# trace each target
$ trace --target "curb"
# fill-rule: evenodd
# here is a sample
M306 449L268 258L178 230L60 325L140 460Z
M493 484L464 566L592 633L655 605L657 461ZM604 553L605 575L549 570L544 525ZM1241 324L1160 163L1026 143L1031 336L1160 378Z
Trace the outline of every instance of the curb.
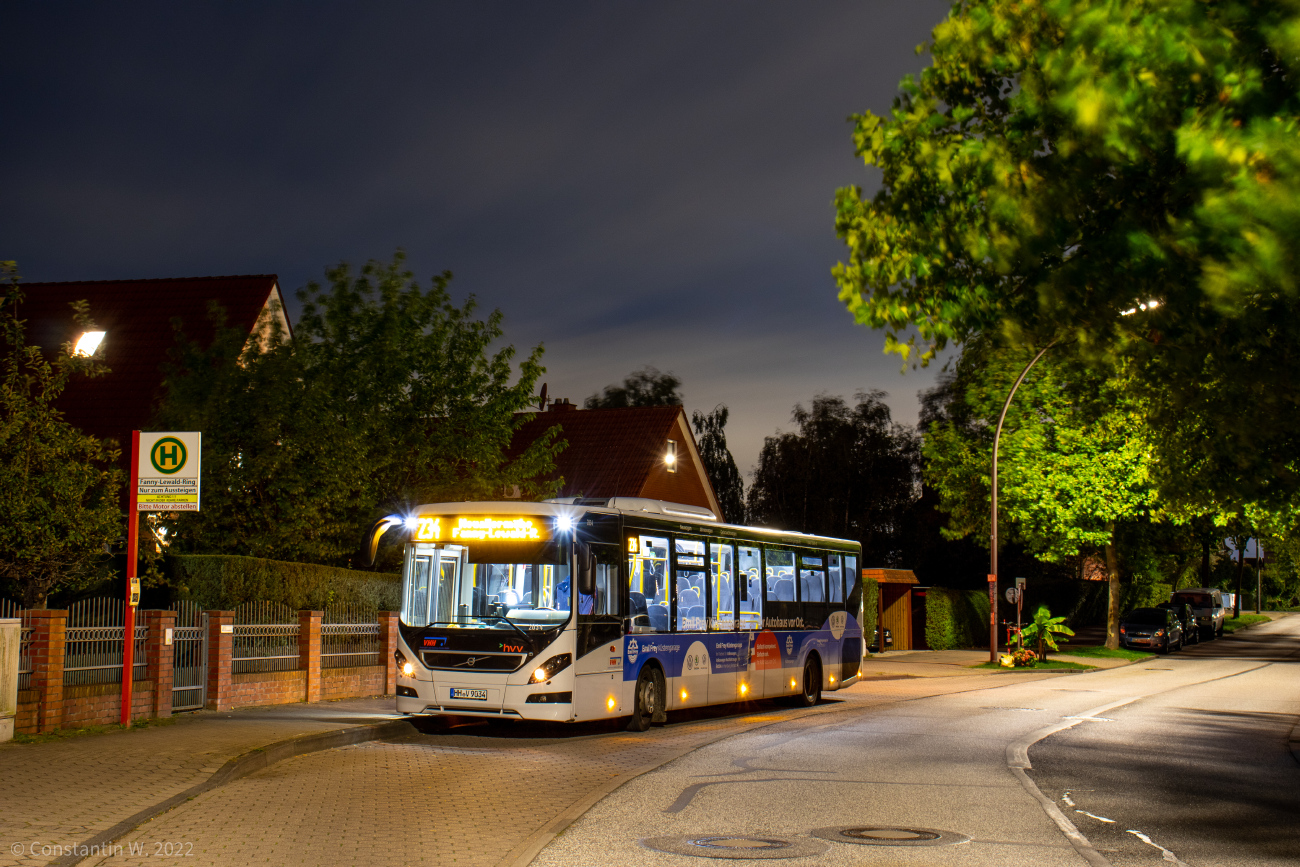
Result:
M418 733L418 729L406 718L375 724L358 726L291 738L253 749L229 760L208 779L163 801L142 810L89 839L72 847L73 851L86 854L70 854L48 862L49 867L71 867L93 856L102 855L106 847L150 820L204 793L264 769L283 760L310 753L386 738Z

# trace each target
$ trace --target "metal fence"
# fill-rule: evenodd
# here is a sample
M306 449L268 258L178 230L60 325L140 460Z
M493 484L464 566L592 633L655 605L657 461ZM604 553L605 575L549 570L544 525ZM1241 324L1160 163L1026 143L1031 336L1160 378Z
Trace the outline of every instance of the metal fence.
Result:
M268 602L248 602L234 609L234 629L231 674L298 670L299 664L298 630L298 614L282 603Z
M383 647L377 609L354 605L329 607L325 608L321 629L321 669L360 666L381 665Z
M78 601L69 607L65 637L64 686L78 686L121 682L125 625L125 600L106 597L97 597ZM133 680L145 680L147 673L146 649L147 627L138 616L135 631Z
M31 685L32 667L30 648L30 642L32 631L27 613L18 602L6 599L0 599L0 618L18 618L22 621L20 627L20 639L18 685L19 690L29 689Z
M172 711L180 711L202 709L206 703L207 670L207 627L208 617L197 604L190 602L176 602L171 609L177 612L173 637L173 676Z

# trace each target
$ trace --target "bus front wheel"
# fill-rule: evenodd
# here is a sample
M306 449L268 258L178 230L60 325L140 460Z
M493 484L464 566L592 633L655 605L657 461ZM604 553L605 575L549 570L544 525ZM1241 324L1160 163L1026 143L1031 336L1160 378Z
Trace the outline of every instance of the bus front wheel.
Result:
M648 730L657 718L662 719L664 711L664 690L661 685L658 670L651 666L646 666L641 670L636 684L634 700L635 704L632 716L627 727L629 731L643 732Z

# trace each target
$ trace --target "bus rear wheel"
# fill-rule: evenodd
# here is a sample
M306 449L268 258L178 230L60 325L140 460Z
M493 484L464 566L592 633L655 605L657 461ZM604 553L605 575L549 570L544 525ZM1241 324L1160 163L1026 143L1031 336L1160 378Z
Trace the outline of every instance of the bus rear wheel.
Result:
M808 707L816 705L820 700L821 696L822 676L820 664L815 656L809 656L805 664L803 672L803 689L798 702L801 706Z
M639 674L634 693L634 710L627 727L628 731L643 732L648 730L657 717L663 718L664 692L657 669L651 666L645 666Z

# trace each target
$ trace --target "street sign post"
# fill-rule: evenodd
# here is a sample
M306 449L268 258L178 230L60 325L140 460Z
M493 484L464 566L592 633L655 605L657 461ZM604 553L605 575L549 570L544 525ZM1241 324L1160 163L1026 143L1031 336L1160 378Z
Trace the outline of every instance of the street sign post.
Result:
M200 505L201 432L148 432L132 431L132 439L126 562L127 575L120 721L123 726L130 726L134 667L135 615L140 599L140 584L138 576L139 512L199 511Z

